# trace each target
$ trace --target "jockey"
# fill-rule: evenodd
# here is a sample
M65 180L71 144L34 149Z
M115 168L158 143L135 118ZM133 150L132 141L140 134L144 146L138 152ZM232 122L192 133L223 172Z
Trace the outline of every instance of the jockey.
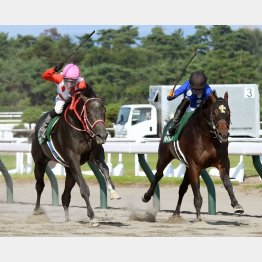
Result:
M181 102L177 108L173 118L172 123L168 131L168 135L174 135L179 125L179 122L185 111L194 111L198 106L199 108L200 103L204 100L210 95L212 91L211 87L207 83L207 78L203 71L196 71L191 74L189 79L182 84L179 88L175 90L171 89L167 97L167 100L172 100L179 96L183 94L185 98Z
M71 96L78 90L85 89L87 85L84 79L80 75L80 70L78 66L74 64L67 64L63 69L62 73L55 73L62 69L63 65L62 63L57 65L53 68L47 69L42 75L42 79L50 81L56 84L57 88L57 95L55 99L55 105L54 109L50 111L40 129L40 136L45 140L45 132L49 123L53 117L62 113L64 105L67 99Z

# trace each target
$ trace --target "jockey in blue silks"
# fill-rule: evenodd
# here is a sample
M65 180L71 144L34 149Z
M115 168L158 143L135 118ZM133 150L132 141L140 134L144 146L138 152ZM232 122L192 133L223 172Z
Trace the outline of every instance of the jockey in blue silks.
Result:
M174 135L178 127L181 118L186 111L194 111L200 105L202 101L208 98L212 91L211 87L207 83L207 78L203 71L196 71L191 74L189 79L182 84L179 88L175 90L171 89L166 99L170 101L183 94L185 98L181 102L177 108L173 118L172 123L168 131L168 135Z

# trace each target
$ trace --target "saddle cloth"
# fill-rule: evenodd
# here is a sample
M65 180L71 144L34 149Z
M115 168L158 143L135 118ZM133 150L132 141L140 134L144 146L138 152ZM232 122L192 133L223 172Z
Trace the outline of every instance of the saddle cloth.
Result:
M164 135L163 142L164 143L170 143L172 141L177 141L179 138L181 134L183 129L188 121L191 117L193 115L194 111L190 111L192 112L185 112L181 119L179 123L179 127L177 129L176 133L172 136L168 135L167 132L172 123L172 120L169 121L166 125L163 131L163 137Z
M46 140L44 140L39 136L39 132L38 135L38 140L40 144L40 145L44 142L46 142L53 156L56 160L56 161L64 166L68 166L64 159L61 156L56 149L53 143L51 135L51 132L53 128L57 122L59 118L59 116L55 116L50 122L46 130Z

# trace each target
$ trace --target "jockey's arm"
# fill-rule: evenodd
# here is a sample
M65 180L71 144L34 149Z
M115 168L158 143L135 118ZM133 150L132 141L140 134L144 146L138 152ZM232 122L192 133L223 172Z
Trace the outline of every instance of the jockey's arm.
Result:
M174 99L184 93L185 93L189 85L189 81L188 80L186 81L178 88L174 90L174 91L173 93L171 89L167 97L167 101L168 99L169 101Z
M63 79L62 75L61 74L57 74L56 75L55 70L54 68L50 68L48 69L42 74L42 78L45 80L47 80L53 82L57 84L61 82Z

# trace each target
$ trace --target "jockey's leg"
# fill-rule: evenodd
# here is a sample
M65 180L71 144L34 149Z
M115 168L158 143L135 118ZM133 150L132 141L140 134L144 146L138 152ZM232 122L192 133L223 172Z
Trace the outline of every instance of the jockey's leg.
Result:
M190 104L190 100L188 98L184 98L181 102L177 108L173 118L172 121L172 123L168 131L169 136L170 135L174 135L175 134L179 124L179 122L181 118L185 112L189 104Z
M44 140L46 139L46 137L45 133L49 123L50 123L51 119L52 119L51 112L55 110L54 109L48 113L44 121L44 122L40 128L40 130L39 130L41 138Z
M51 119L58 115L62 113L64 104L65 104L65 101L61 99L57 99L56 101L56 105L55 105L54 109L52 109L46 117L43 124L42 125L40 129L40 135L43 140L47 139L45 133L49 123L50 123Z

